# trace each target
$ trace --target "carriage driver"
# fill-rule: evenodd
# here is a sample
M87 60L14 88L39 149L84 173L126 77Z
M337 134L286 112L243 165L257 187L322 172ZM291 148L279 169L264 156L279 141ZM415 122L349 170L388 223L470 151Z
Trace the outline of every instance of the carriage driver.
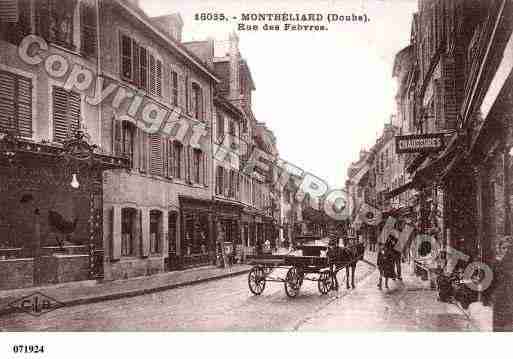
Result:
M339 240L338 236L334 233L329 233L328 236L329 239L327 255L330 270L333 276L333 289L337 291L338 291L338 282L336 278L336 261L338 254Z

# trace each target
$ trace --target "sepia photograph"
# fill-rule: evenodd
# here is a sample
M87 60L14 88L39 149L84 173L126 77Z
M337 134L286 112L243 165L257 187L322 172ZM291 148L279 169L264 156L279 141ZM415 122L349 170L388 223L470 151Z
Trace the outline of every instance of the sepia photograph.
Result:
M441 332L510 332L513 324L513 0L0 0L0 328L8 358L47 356L46 337L9 337L10 333L117 332L116 342L143 343L119 332L195 332L188 345L194 346L199 331L231 334L264 332L301 333L297 340L322 340L313 333L339 333L327 341L347 340L352 333Z

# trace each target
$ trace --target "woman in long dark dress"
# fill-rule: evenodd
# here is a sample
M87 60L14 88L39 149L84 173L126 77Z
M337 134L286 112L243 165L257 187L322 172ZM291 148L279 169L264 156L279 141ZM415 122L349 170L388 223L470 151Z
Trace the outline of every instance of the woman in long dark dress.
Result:
M388 278L396 279L394 264L395 264L394 257L393 249L391 244L388 242L384 245L381 243L378 244L378 248L377 263L380 275L378 286L380 290L382 287L382 278L385 277L385 288L388 289Z

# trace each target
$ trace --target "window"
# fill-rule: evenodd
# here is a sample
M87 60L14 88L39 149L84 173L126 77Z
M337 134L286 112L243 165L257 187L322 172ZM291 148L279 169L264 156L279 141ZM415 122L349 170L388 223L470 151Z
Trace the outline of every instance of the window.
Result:
M82 1L80 4L80 12L81 34L81 51L84 55L89 56L94 56L96 53L97 45L96 36L97 38L96 10L94 6Z
M230 170L229 179L229 189L228 196L232 198L234 198L236 194L236 174L234 170Z
M32 79L4 71L0 71L0 129L16 131L20 135L26 137L32 137Z
M173 176L176 178L182 178L183 173L182 168L182 160L183 146L180 142L175 141L173 145Z
M120 66L122 79L140 88L150 92L153 96L162 96L162 62L158 59L145 48L141 46L133 39L126 35L120 34L120 43L121 61Z
M216 171L216 194L223 194L224 186L224 168L221 166L217 166Z
M217 112L217 138L219 142L222 142L223 140L225 130L224 121L225 123L224 117L221 112Z
M160 246L162 219L162 212L157 210L151 210L150 213L150 254L156 254L160 252Z
M78 93L71 91L67 91L62 88L54 86L53 89L53 140L56 142L61 142L72 135L78 130L80 125L81 103L81 98Z
M2 6L0 6L0 39L10 42L14 44L18 45L25 36L29 34L31 29L30 8L30 0L2 0Z
M77 2L76 0L63 1L53 0L41 0L36 7L37 11L36 21L38 33L41 37L58 45L70 49L75 50L75 46L73 42L74 16L75 9Z
M195 118L199 120L203 120L203 96L201 87L196 83L192 83L192 113Z
M229 134L232 136L236 136L236 129L234 121L230 121L229 124Z
M134 162L133 159L134 150L135 134L136 129L133 123L126 121L122 121L122 136L121 140L122 142L122 153L124 156L129 158L130 162L130 167L133 167Z
M121 256L130 256L134 255L134 250L135 228L136 214L136 210L132 208L123 208L121 212L121 220L122 224L121 233Z
M193 158L192 179L194 183L201 183L202 181L201 175L202 173L202 165L203 153L202 151L198 149L194 149L193 152Z
M171 102L173 106L178 106L178 76L177 72L173 71L171 71Z

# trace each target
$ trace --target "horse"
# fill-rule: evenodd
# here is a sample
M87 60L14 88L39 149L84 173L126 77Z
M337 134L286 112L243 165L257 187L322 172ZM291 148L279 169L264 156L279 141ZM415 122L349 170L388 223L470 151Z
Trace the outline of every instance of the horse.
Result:
M355 272L358 261L362 260L366 246L362 243L354 243L352 244L346 239L343 247L337 246L335 251L333 252L331 260L332 264L332 273L334 280L334 286L337 291L338 289L337 273L343 268L345 268L346 274L346 289L355 288Z

